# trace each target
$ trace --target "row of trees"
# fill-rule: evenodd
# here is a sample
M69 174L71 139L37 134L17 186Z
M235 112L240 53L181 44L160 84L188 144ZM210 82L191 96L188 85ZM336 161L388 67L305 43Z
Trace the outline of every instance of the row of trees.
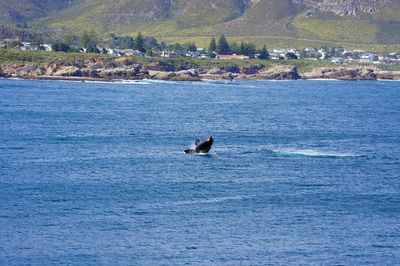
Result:
M257 50L255 44L251 43L246 43L242 41L239 46L235 41L230 45L224 35L221 35L218 40L218 43L214 37L211 40L208 48L211 53L224 54L222 55L237 54L248 56L253 59L258 52L258 59L268 59L269 55L268 51L265 45L261 50Z
M182 51L193 52L197 52L197 46L193 41L182 45L178 43L170 45L166 45L163 41L160 45L154 37L145 37L139 32L136 38L129 36L117 36L114 34L110 34L110 47L122 49L133 49L145 53L152 53L152 49ZM256 45L252 43L246 43L242 41L240 45L235 42L229 44L224 35L221 35L217 42L216 38L212 38L208 48L210 57L212 57L216 54L222 54L226 55L231 54L238 54L248 56L253 59L257 53L259 59L269 59L269 53L265 46L259 50L256 49ZM93 30L88 31L86 30L81 33L80 37L69 34L65 37L65 44L69 46L69 47L76 46L84 47L87 52L99 53L98 47L99 40L96 34ZM61 43L57 43L53 46L53 50L58 51L67 51L69 48Z
M79 36L69 33L64 37L64 41L57 41L53 43L52 48L55 51L61 51L66 52L77 51L77 49L72 47L79 47L84 48L86 52L93 53L99 53L101 52L98 48L100 40L94 30L84 30ZM114 48L125 49L134 49L144 53L149 49L151 49L152 45L157 45L157 41L154 37L144 38L140 32L139 32L136 38L130 37L125 37L117 36L113 34L110 35L110 46Z
M110 47L122 49L132 49L137 50L144 53L148 50L152 49L153 46L157 46L158 44L157 40L155 38L151 37L146 38L141 35L140 31L136 37L136 38L129 36L121 37L123 36L116 36L115 34L111 34L110 37Z

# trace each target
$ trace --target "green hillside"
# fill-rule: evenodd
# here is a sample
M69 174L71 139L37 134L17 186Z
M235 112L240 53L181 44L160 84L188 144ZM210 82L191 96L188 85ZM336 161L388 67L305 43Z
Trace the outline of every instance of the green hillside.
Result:
M17 0L13 1L7 0L0 0L0 24L20 23L25 21L47 16L52 13L69 7L73 6L76 0Z
M54 0L21 0L9 5L5 0L0 0L0 10L5 14L15 14L8 17L4 16L0 18L1 23L15 22L19 20L28 20L30 24L37 28L79 33L86 29L93 29L105 38L110 32L120 35L135 35L140 31L147 35L152 35L162 40L183 42L194 41L205 45L211 37L223 33L233 40L251 40L261 44L292 46L324 45L361 46L377 49L388 47L397 47L400 43L400 0L350 0L346 1L336 0L220 0L93 0L60 1Z

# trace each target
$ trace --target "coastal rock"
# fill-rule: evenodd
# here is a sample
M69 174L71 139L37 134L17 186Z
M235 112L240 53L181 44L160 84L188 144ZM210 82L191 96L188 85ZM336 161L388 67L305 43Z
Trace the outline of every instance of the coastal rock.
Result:
M82 76L82 72L81 72L80 68L79 68L75 66L65 66L67 67L62 67L54 73L52 74L55 76L63 76L61 77L70 76Z
M149 75L151 79L162 80L169 80L176 75L175 74L174 72L159 71L149 70Z
M376 73L376 75L377 79L381 79L396 80L400 80L400 71L386 71L378 70Z
M203 74L207 75L222 75L227 73L226 71L220 68L216 67L210 69L205 73Z
M2 65L1 67L2 71L1 70L2 74L2 77L7 77L12 76L17 72L14 66L15 65L7 64L6 65Z
M241 74L237 75L235 78L234 76L235 80L257 80L257 75L252 75Z
M182 70L184 71L179 71L174 74L176 75L172 77L171 80L182 81L199 81L200 79L200 78L196 70Z
M250 75L258 74L260 71L260 70L264 68L264 66L260 64L255 64L257 65L253 65L248 67L242 67L240 71L241 74Z
M235 78L239 75L241 69L236 66L231 66L229 67L216 67L212 68L207 71L203 71L199 72L199 76L203 79L207 80L217 80L221 79L226 80L231 80Z
M6 77L8 76L4 73L4 72L2 68L0 66L0 77L3 77L1 78Z
M99 75L97 69L87 68L85 69L81 69L82 76L84 77L88 77L95 78L99 77Z
M279 65L262 71L252 77L252 79L257 79L278 80L289 80L300 79L300 77L297 71L296 67L291 66Z
M151 63L146 66L147 70L158 71L174 71L175 69L175 67L171 64L165 62L159 61Z
M30 63L1 64L0 69L0 77L39 78L63 78L67 79L78 78L85 78L106 80L119 79L139 79L180 80L196 81L201 79L220 80L230 80L234 79L247 80L254 80L258 79L262 80L275 79L279 80L296 79L328 79L351 80L362 80L391 79L400 80L400 71L383 71L374 66L367 67L355 66L340 66L320 67L298 74L296 67L285 65L278 65L270 68L266 68L262 65L255 65L243 67L231 66L214 67L210 69L205 68L177 71L172 71L174 65L163 62L153 62L147 65L131 62L130 59L125 58L118 62L123 66L117 67L113 59L96 60L98 59L86 60L78 59L76 62L70 61L63 63L49 63L41 65ZM163 71L151 69L165 69Z
M45 67L44 68L46 72L45 71L45 75L50 76L54 74L59 69L59 65L57 64L47 64L43 66Z
M149 71L149 77L153 79L162 80L186 81L197 81L201 80L198 74L195 70L185 70L176 72L158 71L151 71L153 70Z
M377 78L376 75L375 70L370 68L346 67L339 66L337 67L324 67L313 69L312 71L306 72L301 74L302 78L307 79L327 79L350 80L373 80Z
M84 61L80 60L77 61L72 64L72 65L78 68L84 68L86 65Z
M133 64L133 62L127 57L120 57L122 58L118 58L114 60L115 64L119 67L128 66Z
M100 70L99 75L99 76L111 78L126 78L128 79L133 77L136 76L137 72L135 68L128 68L118 67L116 68L109 68Z
M213 74L212 72L210 73L208 72L204 74L201 74L199 75L200 79L205 80L232 80L236 78L239 74L228 72L222 71L221 74Z
M38 67L34 70L31 72L31 76L32 75L36 77L38 77L44 75L46 73L46 69L44 67L40 66Z
M232 66L224 66L220 67L220 69L226 72L228 72L238 74L241 72L241 68L239 66L235 65L230 65Z
M3 72L2 70L4 76L19 77L29 77L37 75L36 71L39 65L35 64L11 64L9 65L3 65L2 68Z

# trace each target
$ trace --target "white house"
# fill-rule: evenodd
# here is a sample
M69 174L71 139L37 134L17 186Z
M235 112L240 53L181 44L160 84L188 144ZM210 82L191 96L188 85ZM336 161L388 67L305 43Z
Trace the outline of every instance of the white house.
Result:
M177 58L178 56L176 52L174 51L162 51L161 56L161 57L170 58Z
M41 44L41 47L44 48L45 51L52 51L52 46L49 44Z

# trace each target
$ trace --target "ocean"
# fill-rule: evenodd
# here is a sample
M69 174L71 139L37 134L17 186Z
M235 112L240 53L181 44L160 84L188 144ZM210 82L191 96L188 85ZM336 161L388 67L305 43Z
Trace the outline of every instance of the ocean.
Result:
M109 83L50 81L0 80L0 265L294 265L400 265L400 82L390 81L219 81L185 82L149 81ZM196 138L204 139L212 135L215 141L209 155L187 155L182 151L191 146Z

